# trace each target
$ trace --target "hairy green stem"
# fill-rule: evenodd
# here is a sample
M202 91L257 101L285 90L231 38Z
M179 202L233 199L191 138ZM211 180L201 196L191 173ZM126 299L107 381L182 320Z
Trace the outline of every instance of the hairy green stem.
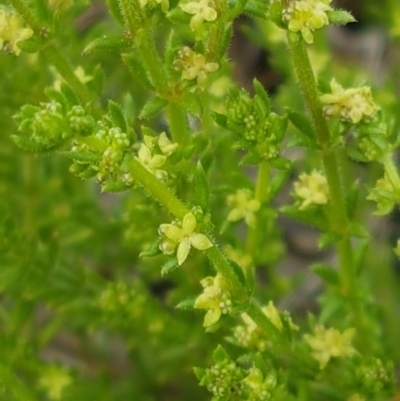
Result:
M270 167L268 161L262 161L259 166L255 191L255 199L259 201L260 205L261 205L267 200L268 196L270 177ZM258 252L259 246L259 239L260 223L259 218L257 218L253 227L249 227L246 241L246 252L251 256L253 260L256 260ZM252 270L251 274L255 274ZM254 265L252 268L254 269Z
M358 328L362 328L361 308L356 289L356 273L354 268L352 247L350 240L350 223L347 214L345 199L345 191L342 184L341 171L337 154L331 145L329 128L323 113L316 82L310 62L305 44L300 35L289 32L287 36L292 55L293 61L303 95L310 114L316 140L321 150L321 156L329 188L330 196L330 227L332 231L341 236L341 240L338 242L337 247L339 259L342 288L349 302L353 315L353 319Z
M183 148L188 144L189 139L189 135L187 117L185 111L181 105L175 102L173 102L167 105L166 114L168 118L171 136L173 141L177 143Z

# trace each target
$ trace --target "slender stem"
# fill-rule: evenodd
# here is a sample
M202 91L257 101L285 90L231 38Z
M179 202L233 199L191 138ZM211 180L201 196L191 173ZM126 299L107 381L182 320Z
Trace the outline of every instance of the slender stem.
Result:
M255 191L255 199L259 201L260 205L261 205L267 200L268 196L270 177L270 167L268 161L262 161L258 168L258 173ZM257 217L254 226L249 227L246 241L246 253L250 255L254 261L257 256L257 252L259 248L259 236L260 222ZM254 265L252 268L254 269Z
M159 201L164 207L178 219L182 220L185 215L190 212L190 209L182 202L161 182L143 167L137 160L133 159L130 165L130 171L136 181L140 183L143 188L153 197Z
M292 53L294 65L305 101L310 113L316 140L321 150L321 156L329 188L330 196L330 212L331 220L330 222L331 230L340 235L342 239L338 243L337 247L338 251L342 285L343 290L349 301L355 323L360 329L362 325L361 312L361 307L356 290L356 276L354 268L352 249L350 239L350 223L347 214L345 200L345 193L341 177L341 170L338 159L337 153L331 147L329 130L325 119L320 101L316 82L307 52L306 46L304 42L298 34L288 33L288 41Z
M166 113L168 118L170 129L171 136L174 142L178 143L182 148L188 143L189 139L189 135L187 117L183 107L175 102L170 102L166 109Z

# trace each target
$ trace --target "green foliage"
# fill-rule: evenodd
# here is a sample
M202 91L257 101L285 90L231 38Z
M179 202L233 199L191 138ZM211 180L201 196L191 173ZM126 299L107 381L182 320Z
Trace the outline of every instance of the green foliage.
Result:
M0 116L2 123L0 148L0 398L10 400L139 400L288 401L292 400L361 401L389 400L398 390L395 374L399 367L399 280L394 271L392 251L399 257L399 248L381 239L371 215L388 215L400 204L400 181L395 160L399 144L397 106L392 89L399 83L392 77L384 88L355 85L365 78L356 68L346 72L334 63L320 61L332 55L321 37L326 25L354 23L350 12L334 9L330 0L107 0L105 4L65 0L11 0L0 8ZM234 82L229 51L234 26L244 14L254 21L244 31L267 51L283 82L270 94L256 78L249 90ZM311 275L322 282L315 316L305 308L297 311L287 299L298 299L306 274L294 266L291 277L282 277L282 265L294 263L286 229L296 221L314 230L321 260L309 257ZM400 6L387 0L381 13L392 38L398 38L395 21Z

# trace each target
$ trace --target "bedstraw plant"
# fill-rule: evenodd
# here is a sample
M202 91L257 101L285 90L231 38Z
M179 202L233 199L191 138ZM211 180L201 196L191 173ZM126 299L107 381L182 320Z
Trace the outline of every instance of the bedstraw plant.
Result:
M400 180L395 161L400 139L394 77L380 87L372 85L361 69L332 63L326 35L331 26L356 23L350 12L336 8L331 0L113 0L91 4L86 0L10 0L0 5L1 134L0 187L1 248L0 257L0 392L2 400L143 400L284 401L294 400L365 401L388 400L396 394L396 371L400 364L399 281L394 268L400 245L381 233L387 219L372 217L389 215L400 202ZM271 95L256 78L248 89L233 80L233 62L228 54L235 22L243 15L247 17L246 33L265 49L283 81ZM296 221L317 231L321 260L314 259L306 272L293 264L291 276L283 275L281 267L289 252L282 222ZM300 292L304 279L320 278L318 307L285 310L283 299ZM382 2L382 13L400 16L397 2ZM396 29L387 30L396 42Z

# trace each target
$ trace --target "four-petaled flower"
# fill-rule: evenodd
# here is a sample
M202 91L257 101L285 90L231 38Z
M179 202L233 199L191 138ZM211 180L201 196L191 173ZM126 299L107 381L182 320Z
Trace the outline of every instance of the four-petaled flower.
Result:
M329 5L332 0L302 0L300 1L290 1L288 6L283 10L283 20L288 23L288 29L293 32L300 32L305 42L309 44L313 43L313 31L329 24L328 16L326 12L334 10Z
M372 96L370 87L362 86L364 87L345 89L333 79L330 83L332 94L325 94L320 97L321 102L324 104L324 112L327 117L336 116L340 117L341 120L350 122L356 124L363 120L367 121L372 119L378 110L378 106L374 102Z
M183 11L190 14L195 15L191 18L190 25L192 31L195 31L202 27L203 21L213 21L217 18L217 14L216 10L209 5L213 5L213 0L200 0L198 1L191 1L185 4L181 4L180 6Z
M299 181L295 182L294 185L295 195L303 200L298 208L301 210L312 204L320 205L327 204L329 199L329 191L327 181L325 176L318 172L314 170L311 174L304 173L299 176Z
M23 22L21 18L12 10L2 6L0 6L0 49L5 49L10 52L14 52L17 56L21 53L21 49L19 48L18 43L30 38L34 33L32 29L23 26Z
M175 69L182 69L182 79L187 80L192 80L197 78L197 83L199 87L203 90L205 86L207 78L208 73L217 71L219 67L219 63L210 62L206 62L204 55L196 53L188 47L184 47L178 53L179 57L174 63Z
M313 351L312 356L319 362L320 370L324 368L332 357L350 357L356 352L351 343L353 336L354 338L355 331L352 327L341 333L336 329L332 328L327 329L322 325L317 325L314 329L314 335L307 334L303 337Z
M232 309L232 304L229 293L227 290L227 284L222 275L218 274L214 277L207 277L200 281L203 288L203 293L195 300L194 308L199 309L206 309L207 312L204 318L203 326L208 327L213 325L219 320L221 315L230 313Z
M234 222L244 219L248 226L254 226L256 219L255 214L260 208L260 202L252 197L251 191L246 189L240 189L234 194L229 195L227 198L227 203L231 210L226 220Z
M165 178L166 172L163 170L158 169L165 164L166 156L162 155L153 155L150 149L144 144L142 144L139 150L137 159L149 172L153 174L159 179Z
M211 248L213 245L206 235L195 232L197 222L195 216L191 213L187 213L184 217L180 225L172 224L160 224L159 231L160 235L165 236L165 240L160 243L160 250L165 254L174 254L177 247L177 256L178 264L182 265L186 259L190 251L191 247L193 247L199 250L205 250Z

